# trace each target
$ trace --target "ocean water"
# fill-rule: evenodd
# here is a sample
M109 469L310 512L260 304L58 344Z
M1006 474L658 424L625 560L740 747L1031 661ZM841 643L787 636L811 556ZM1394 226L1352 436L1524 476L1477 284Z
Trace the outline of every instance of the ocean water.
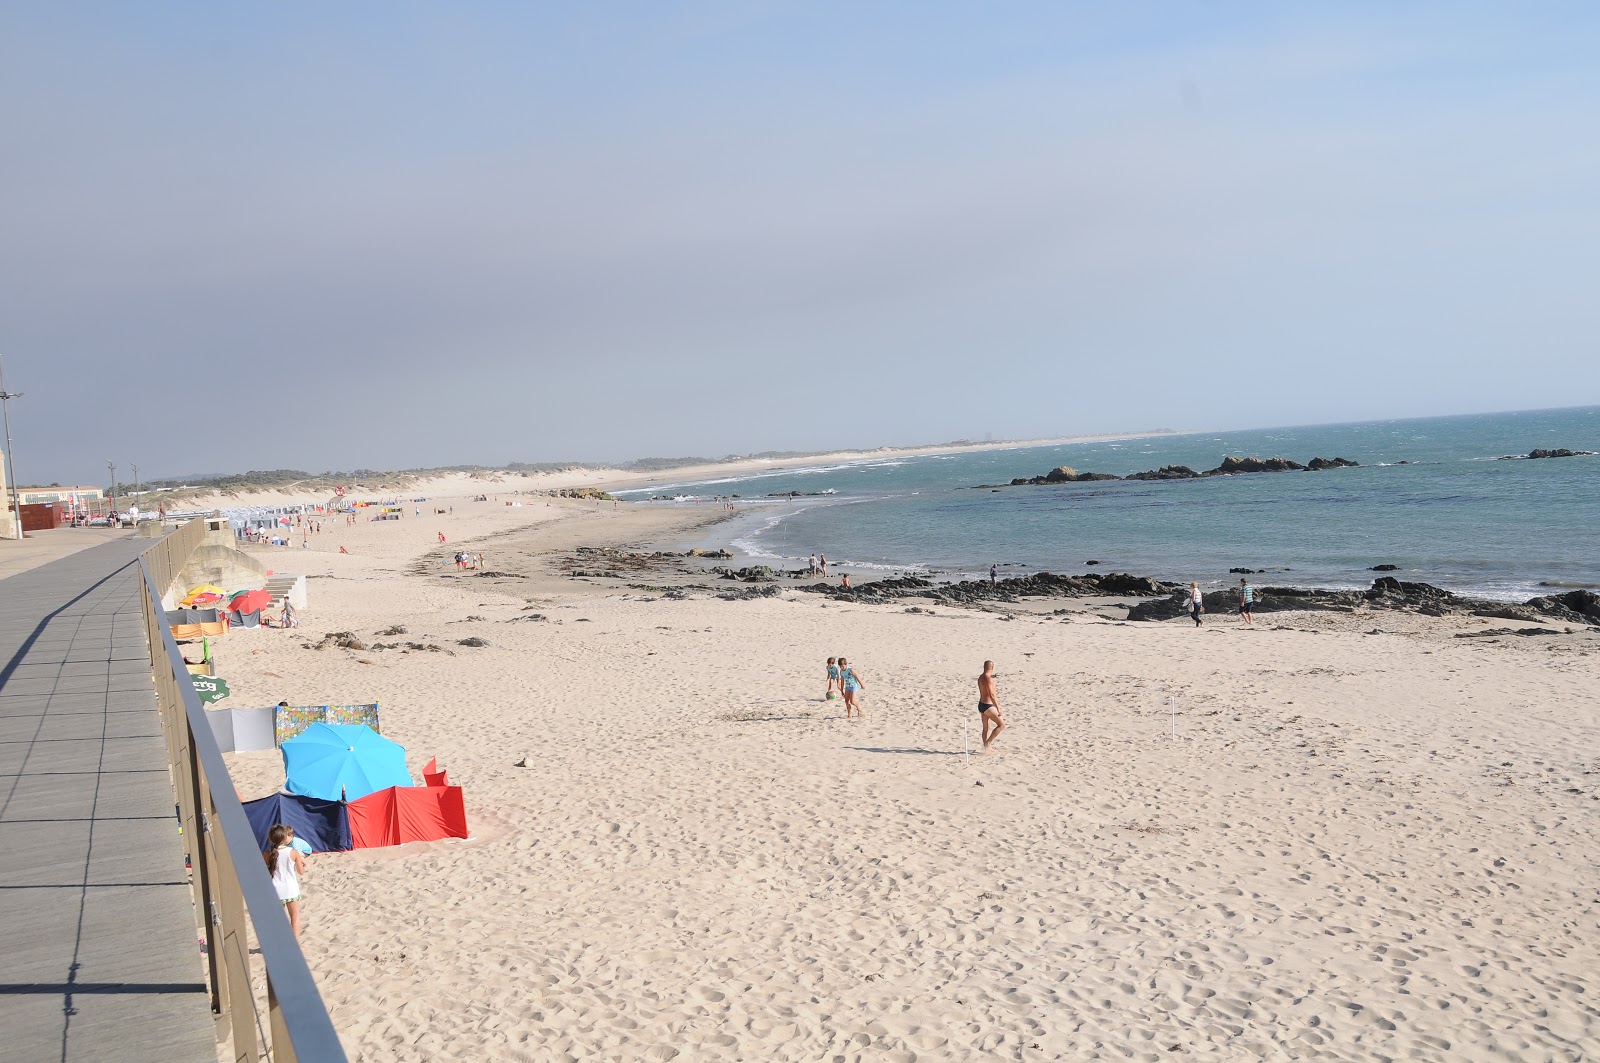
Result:
M1397 576L1485 597L1516 599L1578 587L1600 587L1600 456L1530 460L1494 460L1538 448L1600 451L1600 406L1568 409L1180 435L964 453L871 459L696 481L664 481L626 497L742 495L742 514L733 527L719 526L713 538L754 558L792 562L816 551L835 561L890 571L931 572L949 578L985 574L992 561L1005 573L1095 571L1084 562L1098 559L1099 569L1214 585L1237 580L1230 567L1266 570L1256 581L1313 587L1365 587L1378 563L1399 565ZM1126 474L1174 463L1207 470L1227 456L1352 458L1362 467L1316 472L1263 473L1168 482L1118 481L978 489L1068 464L1077 470ZM835 493L789 501L762 497L788 491Z

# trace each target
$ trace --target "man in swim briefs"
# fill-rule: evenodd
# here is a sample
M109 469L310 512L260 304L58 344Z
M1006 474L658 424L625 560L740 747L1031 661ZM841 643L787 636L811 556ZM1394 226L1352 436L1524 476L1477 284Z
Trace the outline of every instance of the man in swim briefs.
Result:
M982 729L982 743L985 751L1006 727L998 701L995 686L994 661L986 660L983 665L983 670L977 680L979 697L978 707Z

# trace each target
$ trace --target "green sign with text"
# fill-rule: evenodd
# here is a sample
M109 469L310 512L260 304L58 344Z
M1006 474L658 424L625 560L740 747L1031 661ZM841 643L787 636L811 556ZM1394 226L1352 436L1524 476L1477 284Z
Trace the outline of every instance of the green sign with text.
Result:
M229 696L230 692L227 682L220 677L200 675L192 675L191 678L195 689L203 703L210 704Z

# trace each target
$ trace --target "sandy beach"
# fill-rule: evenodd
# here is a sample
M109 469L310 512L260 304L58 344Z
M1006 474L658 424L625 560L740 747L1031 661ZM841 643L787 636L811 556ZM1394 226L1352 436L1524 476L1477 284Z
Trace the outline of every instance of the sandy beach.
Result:
M233 631L215 649L234 706L381 701L384 733L406 746L413 775L433 755L465 789L472 839L313 857L307 883L304 948L353 1060L832 1060L1107 1059L1576 1060L1600 1057L1595 985L1600 867L1600 632L1553 626L1547 637L1455 638L1503 622L1391 613L1273 613L1248 630L1232 617L1133 625L1113 603L1077 600L1018 608L842 604L783 585L776 597L725 601L700 562L640 556L617 577L570 574L691 535L718 510L551 499L471 503L479 483L460 483L446 515L349 526L330 520L308 549L268 550L268 566L311 577L301 629ZM966 756L978 733L974 676L993 657L1008 728L991 752ZM848 655L866 682L864 721L822 698L825 658ZM242 794L262 797L283 783L277 754L230 755ZM423 651L369 648L397 624ZM327 632L352 631L369 649L313 648ZM485 572L457 571L454 550L484 553Z

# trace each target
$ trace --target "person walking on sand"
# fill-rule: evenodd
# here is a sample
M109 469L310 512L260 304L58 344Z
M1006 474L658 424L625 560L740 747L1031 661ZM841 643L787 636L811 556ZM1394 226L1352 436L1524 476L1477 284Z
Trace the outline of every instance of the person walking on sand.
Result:
M989 572L989 577L992 585L997 582L998 569L997 563L992 563Z
M814 553L808 556L808 576L814 578L817 574L817 559Z
M838 664L844 697L847 719L851 718L852 711L864 719L864 712L859 703L859 694L864 688L864 683L849 664L846 658L838 657Z
M826 677L825 700L834 699L835 689L840 682L840 674L835 657L828 657L826 667Z
M823 578L827 578L827 559L825 554L820 554L819 558L820 574Z
M1203 595L1196 582L1192 581L1190 585L1190 592L1189 601L1191 615L1196 627L1202 626L1201 618L1204 611Z
M302 896L300 880L305 871L304 857L293 846L294 832L292 827L280 824L272 827L268 834L269 847L264 853L265 862L279 899L285 909L294 935L299 938L299 907Z
M982 731L982 746L986 750L1006 727L998 700L995 683L994 661L986 660L977 681L979 698L978 707Z
M1241 578L1239 594L1240 598L1239 607L1240 616L1247 625L1253 626L1253 607L1255 600L1255 591L1246 578Z

